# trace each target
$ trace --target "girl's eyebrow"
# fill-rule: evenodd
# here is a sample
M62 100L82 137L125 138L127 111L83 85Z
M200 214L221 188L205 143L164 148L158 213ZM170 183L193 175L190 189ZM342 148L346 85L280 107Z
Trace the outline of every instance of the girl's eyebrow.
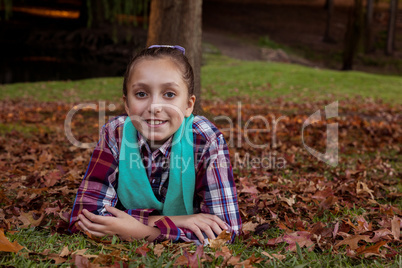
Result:
M163 83L162 86L165 87L179 87L179 85L175 82L166 82L168 83ZM149 87L148 84L141 82L137 82L132 85L133 88L138 86L139 87Z
M162 84L162 86L167 87L179 87L179 85L175 82L170 82Z
M147 87L149 86L145 83L139 82L138 83L134 83L132 86L132 88L137 87L137 86L140 87Z

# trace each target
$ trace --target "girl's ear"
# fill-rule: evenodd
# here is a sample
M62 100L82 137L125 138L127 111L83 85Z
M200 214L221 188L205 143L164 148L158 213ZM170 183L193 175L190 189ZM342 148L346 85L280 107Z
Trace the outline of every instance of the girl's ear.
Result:
M126 96L124 94L123 96L123 101L125 106L125 110L128 115L130 115L129 112L128 100Z
M188 100L188 104L186 105L188 105L185 111L185 117L189 117L192 113L194 109L194 105L196 100L196 96L195 95L191 95Z

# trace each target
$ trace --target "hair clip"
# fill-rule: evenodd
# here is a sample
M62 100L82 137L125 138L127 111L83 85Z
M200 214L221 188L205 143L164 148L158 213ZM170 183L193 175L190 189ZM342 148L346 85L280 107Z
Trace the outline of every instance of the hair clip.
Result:
M153 48L162 48L164 47L176 49L180 50L183 54L184 56L185 54L185 48L182 47L178 45L173 45L175 46L169 45L151 45L153 46L149 46L148 49Z

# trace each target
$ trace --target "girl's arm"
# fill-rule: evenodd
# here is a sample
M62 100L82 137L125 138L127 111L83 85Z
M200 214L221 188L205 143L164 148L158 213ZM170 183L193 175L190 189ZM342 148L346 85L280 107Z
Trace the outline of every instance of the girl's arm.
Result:
M96 215L84 209L82 214L79 217L78 226L83 230L90 233L92 235L100 237L112 235L118 235L121 239L125 240L130 241L134 239L146 239L149 241L154 241L161 233L159 229L145 225L141 223L134 218L123 211L110 206L106 206L106 210L116 217L108 217Z
M232 233L232 242L241 229L241 220L238 207L237 194L230 162L228 147L221 133L216 139L206 144L205 148L198 163L198 171L196 177L195 201L200 205L196 207L198 214L183 216L171 216L167 217L159 216L149 216L149 226L157 226L160 230L169 229L166 233L169 235L162 235L156 240L164 240L169 239L175 241L204 241L204 234L210 238L216 238L212 231L217 235L224 229ZM168 218L172 222L169 224L164 218Z
M93 213L94 215L111 216L106 218L113 218L114 214L105 208L108 206L115 207L117 203L116 183L118 162L118 151L120 140L120 134L124 124L125 117L120 116L114 119L104 126L101 131L100 139L92 155L85 175L77 193L71 215L69 228L70 232L76 232L81 229L78 224L81 215L86 211ZM144 225L148 225L148 215L154 210L150 209L139 209L137 210L126 210L125 213L129 215Z

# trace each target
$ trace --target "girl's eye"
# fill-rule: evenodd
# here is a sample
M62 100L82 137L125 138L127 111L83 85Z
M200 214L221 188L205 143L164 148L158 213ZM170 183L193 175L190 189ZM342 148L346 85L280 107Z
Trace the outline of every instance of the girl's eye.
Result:
M176 94L172 92L169 92L165 93L165 96L169 98L173 98L175 95Z
M136 96L140 98L142 98L146 97L146 93L144 92L139 92L135 93Z

